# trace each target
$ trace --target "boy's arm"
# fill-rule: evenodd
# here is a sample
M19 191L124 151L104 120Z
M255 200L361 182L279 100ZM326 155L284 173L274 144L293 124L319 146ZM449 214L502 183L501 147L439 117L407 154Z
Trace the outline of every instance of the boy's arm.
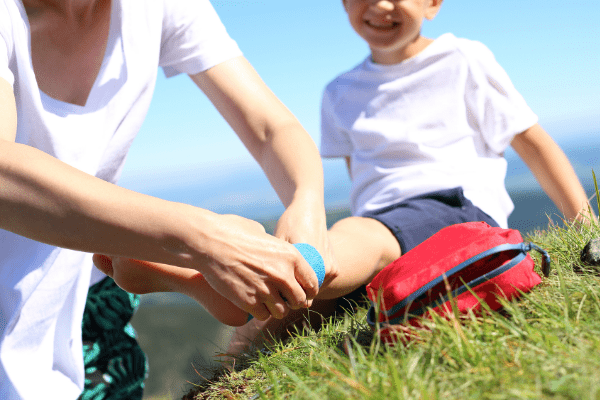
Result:
M568 220L582 220L582 217L588 216L588 210L591 210L586 194L574 170L565 154L544 129L537 124L512 138L511 145L520 157L528 166L544 191Z
M313 245L324 257L327 265L331 268L331 258L329 253L324 204L323 171L320 157L316 145L298 121L270 90L247 60L240 56L191 77L200 89L204 92L233 129L262 168L286 209L278 223L276 235L292 243L305 242Z

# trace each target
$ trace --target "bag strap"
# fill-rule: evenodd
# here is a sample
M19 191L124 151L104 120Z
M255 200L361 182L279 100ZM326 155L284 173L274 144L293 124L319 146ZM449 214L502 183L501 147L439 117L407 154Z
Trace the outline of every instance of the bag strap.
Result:
M388 318L407 306L424 294L429 290L439 284L445 279L450 278L472 264L482 259L501 252L518 250L520 252L508 262L487 273L480 276L452 291L451 296L455 297L484 282L490 280L520 263L526 256L529 251L535 250L542 255L542 273L548 278L551 266L551 261L547 252L535 244L529 243L509 244L503 244L487 250L463 262L434 279L430 282L414 292L388 310L380 311ZM389 324L396 324L405 322L409 317L419 316L426 312L428 308L434 308L448 301L449 295L447 294L431 304L412 311L399 317L389 320ZM374 303L371 301L371 306L367 315L367 322L371 325L375 325L374 312Z

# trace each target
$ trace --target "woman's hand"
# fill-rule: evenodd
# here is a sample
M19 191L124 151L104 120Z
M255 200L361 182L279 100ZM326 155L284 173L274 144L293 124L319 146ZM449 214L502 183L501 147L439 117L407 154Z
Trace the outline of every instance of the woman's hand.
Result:
M216 215L216 220L212 230L202 229L197 231L205 237L199 237L199 269L210 286L237 306L260 320L265 320L271 316L281 319L292 309L297 309L310 305L318 290L318 283L315 275L310 266L293 246L286 241L267 234L261 224L235 215Z
M324 260L326 274L324 284L332 280L338 276L338 267L331 248L326 223L326 218L324 209L321 203L309 197L304 201L296 201L291 204L281 216L276 227L275 236L291 243L308 243L314 246L319 252Z

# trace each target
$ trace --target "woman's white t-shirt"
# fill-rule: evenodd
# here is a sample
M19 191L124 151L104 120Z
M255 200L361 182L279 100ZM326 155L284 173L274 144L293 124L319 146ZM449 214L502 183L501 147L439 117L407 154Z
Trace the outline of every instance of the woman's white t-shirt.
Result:
M113 0L109 38L102 66L85 106L73 105L56 100L39 91L31 62L28 20L21 0L0 0L0 76L12 85L15 93L18 121L16 141L39 149L85 172L110 182L117 182L128 150L146 115L153 92L159 65L168 77L180 73L195 74L241 54L237 45L229 36L208 0ZM81 335L82 316L92 272L91 255L42 244L0 229L0 399L76 399L83 389L84 377Z
M507 165L503 153L513 137L534 125L537 119L490 51L481 43L443 34L416 56L396 65L377 65L369 58L353 69L339 76L328 85L323 95L321 150L322 157L351 157L351 200L353 215L359 215L396 203L408 198L443 189L462 187L466 197L503 227L507 227L507 219L514 206L504 186Z

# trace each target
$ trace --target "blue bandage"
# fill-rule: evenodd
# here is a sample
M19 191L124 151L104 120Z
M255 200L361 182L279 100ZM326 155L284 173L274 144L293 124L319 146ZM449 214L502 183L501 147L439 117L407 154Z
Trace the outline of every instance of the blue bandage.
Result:
M319 288L322 285L325 277L325 272L324 261L322 257L316 249L312 245L304 243L299 243L294 245L313 269L318 279ZM253 319L253 316L249 313L248 322Z
M319 287L322 285L325 277L325 270L324 263L323 259L319 253L314 247L309 244L303 243L294 244L294 245L313 269L316 274L318 281Z

